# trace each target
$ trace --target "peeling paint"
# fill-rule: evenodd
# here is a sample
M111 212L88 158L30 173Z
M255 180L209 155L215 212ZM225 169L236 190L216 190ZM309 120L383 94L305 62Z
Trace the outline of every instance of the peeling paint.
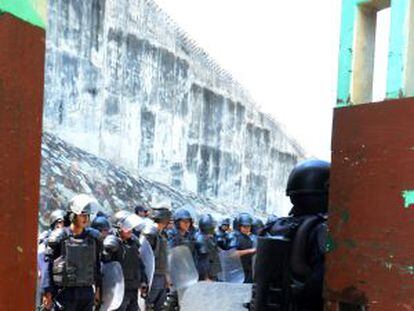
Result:
M404 206L405 208L409 208L410 206L414 204L414 190L406 190L402 192L402 196L404 200Z
M328 233L327 238L326 246L326 250L328 253L336 251L337 247L337 242L333 239L332 235Z
M404 266L399 269L404 273L412 275L414 275L414 266L408 265L409 266Z
M350 215L348 211L346 210L345 210L341 212L341 220L345 223L347 223L349 221L350 217Z

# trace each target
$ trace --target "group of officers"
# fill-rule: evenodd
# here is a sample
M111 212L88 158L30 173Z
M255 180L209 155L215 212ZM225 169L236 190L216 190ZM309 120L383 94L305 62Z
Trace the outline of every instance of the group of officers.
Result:
M133 212L122 210L111 216L99 212L91 221L92 211L97 203L94 198L83 194L77 195L69 202L66 210L56 210L50 214L50 229L40 234L39 243L44 250L44 256L40 257L39 273L42 310L86 311L99 309L103 302L105 288L102 288L102 266L107 263L118 262L123 270L124 293L122 302L117 310L139 311L138 298L145 299L145 310L178 310L176 295L169 275L168 256L171 249L180 246L188 247L201 281L222 281L219 276L221 272L220 252L232 251L232 255L240 259L245 283L253 283L252 301L244 306L251 310L274 310L311 311L323 310L322 291L323 280L329 179L329 163L317 160L309 160L298 164L290 174L286 191L293 205L289 217L279 218L271 215L265 223L247 213L241 213L233 219L222 219L218 224L210 214L202 215L197 221L188 210L182 208L173 212L169 206L159 206L148 208L138 205ZM148 241L156 263L150 277L146 269L142 241Z

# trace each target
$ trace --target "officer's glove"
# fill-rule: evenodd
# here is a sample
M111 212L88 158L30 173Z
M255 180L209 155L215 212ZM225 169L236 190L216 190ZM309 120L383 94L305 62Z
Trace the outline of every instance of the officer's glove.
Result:
M142 284L141 285L140 290L140 294L143 299L146 299L148 295L148 285L144 283Z

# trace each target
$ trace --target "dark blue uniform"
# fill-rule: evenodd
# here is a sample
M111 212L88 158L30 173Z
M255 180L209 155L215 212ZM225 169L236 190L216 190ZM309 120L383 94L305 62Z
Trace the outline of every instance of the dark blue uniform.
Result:
M51 292L54 297L56 306L66 311L92 311L94 304L94 293L93 286L101 287L100 262L100 255L102 247L102 242L100 233L94 229L88 228L83 231L80 235L75 236L69 228L55 229L51 234L47 242L46 256L48 264L47 268L41 284L42 293Z
M254 248L253 236L244 234L239 231L234 231L229 234L229 241L228 248L238 250L245 250ZM253 283L252 266L252 262L253 254L248 254L240 257L245 277L244 283Z

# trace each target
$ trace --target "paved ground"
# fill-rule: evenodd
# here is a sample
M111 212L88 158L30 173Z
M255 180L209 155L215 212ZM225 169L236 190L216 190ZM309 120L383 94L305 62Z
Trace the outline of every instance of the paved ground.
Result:
M251 284L237 284L214 282L200 282L185 291L181 303L181 311L192 311L196 310L211 311L223 310L230 311L244 311L248 310L243 307L243 303L250 301L251 295Z

